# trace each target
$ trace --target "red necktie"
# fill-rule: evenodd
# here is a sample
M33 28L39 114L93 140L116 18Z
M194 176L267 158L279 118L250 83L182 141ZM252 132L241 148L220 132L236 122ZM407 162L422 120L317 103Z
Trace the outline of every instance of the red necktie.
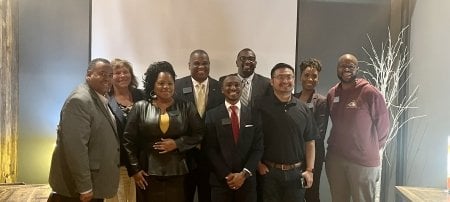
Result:
M231 122L233 135L235 143L237 143L239 136L239 122L237 114L237 106L232 105L231 107L230 105L231 113Z

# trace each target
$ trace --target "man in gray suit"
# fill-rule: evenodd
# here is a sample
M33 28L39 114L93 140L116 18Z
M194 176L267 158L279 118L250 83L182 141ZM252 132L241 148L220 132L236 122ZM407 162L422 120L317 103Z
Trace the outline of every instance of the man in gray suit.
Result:
M49 183L53 191L49 198L49 201L103 201L103 199L113 197L116 193L118 188L120 159L120 150L119 141L114 118L107 104L108 100L105 96L111 87L112 69L109 60L98 58L91 61L88 67L86 77L86 83L82 84L75 89L67 99L61 111L59 124L57 134L56 146L52 158L50 173L49 178Z
M270 79L259 74L255 74L255 70L257 62L255 53L249 48L243 48L238 54L236 60L236 65L238 68L238 72L237 74L240 79L242 83L241 95L240 100L243 105L252 108L257 97L260 97L273 94L272 88L270 84ZM218 80L222 81L226 77L222 77Z

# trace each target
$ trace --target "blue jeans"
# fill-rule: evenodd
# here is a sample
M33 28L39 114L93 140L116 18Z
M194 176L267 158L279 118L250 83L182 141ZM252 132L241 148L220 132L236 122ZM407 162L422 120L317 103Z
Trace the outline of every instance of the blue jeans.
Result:
M263 198L264 202L297 202L304 201L304 197L305 189L301 185L301 168L297 168L285 171L276 168L269 167L269 172L263 176Z

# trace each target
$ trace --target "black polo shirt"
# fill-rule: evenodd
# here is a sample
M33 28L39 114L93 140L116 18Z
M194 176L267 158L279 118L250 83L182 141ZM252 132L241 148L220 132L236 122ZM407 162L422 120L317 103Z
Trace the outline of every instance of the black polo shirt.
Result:
M276 163L292 164L299 162L305 162L305 142L315 140L316 134L313 134L317 131L313 123L313 118L309 112L307 106L298 99L293 96L289 102L281 102L275 95L271 95L262 98L255 103L254 109L256 113L262 121L264 138L264 152L262 160L267 160Z

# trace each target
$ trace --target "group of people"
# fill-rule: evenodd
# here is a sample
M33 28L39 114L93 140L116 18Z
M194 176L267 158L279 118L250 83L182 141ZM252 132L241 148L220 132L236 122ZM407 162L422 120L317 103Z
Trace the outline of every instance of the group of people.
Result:
M165 61L155 62L148 67L144 76L144 90L137 89L138 83L131 64L127 60L115 59L111 62L101 58L92 60L88 66L85 82L75 89L66 100L61 111L57 134L57 142L52 159L49 181L52 191L48 201L105 201L142 201L193 202L196 194L199 202L244 202L319 201L319 182L324 162L333 201L375 201L375 184L379 177L380 158L378 152L385 142L389 126L389 118L383 97L378 90L363 79L357 78L358 60L354 55L345 54L338 59L337 74L340 82L331 88L326 98L315 92L322 66L319 60L311 58L304 61L299 65L302 89L300 93L293 94L295 79L294 68L287 63L278 63L271 70L270 79L255 73L257 61L255 53L247 48L239 52L236 59L237 73L223 76L217 80L209 76L211 62L205 50L193 50L189 59L190 75L177 79L174 69L170 63ZM330 116L332 123L326 156L324 142Z

